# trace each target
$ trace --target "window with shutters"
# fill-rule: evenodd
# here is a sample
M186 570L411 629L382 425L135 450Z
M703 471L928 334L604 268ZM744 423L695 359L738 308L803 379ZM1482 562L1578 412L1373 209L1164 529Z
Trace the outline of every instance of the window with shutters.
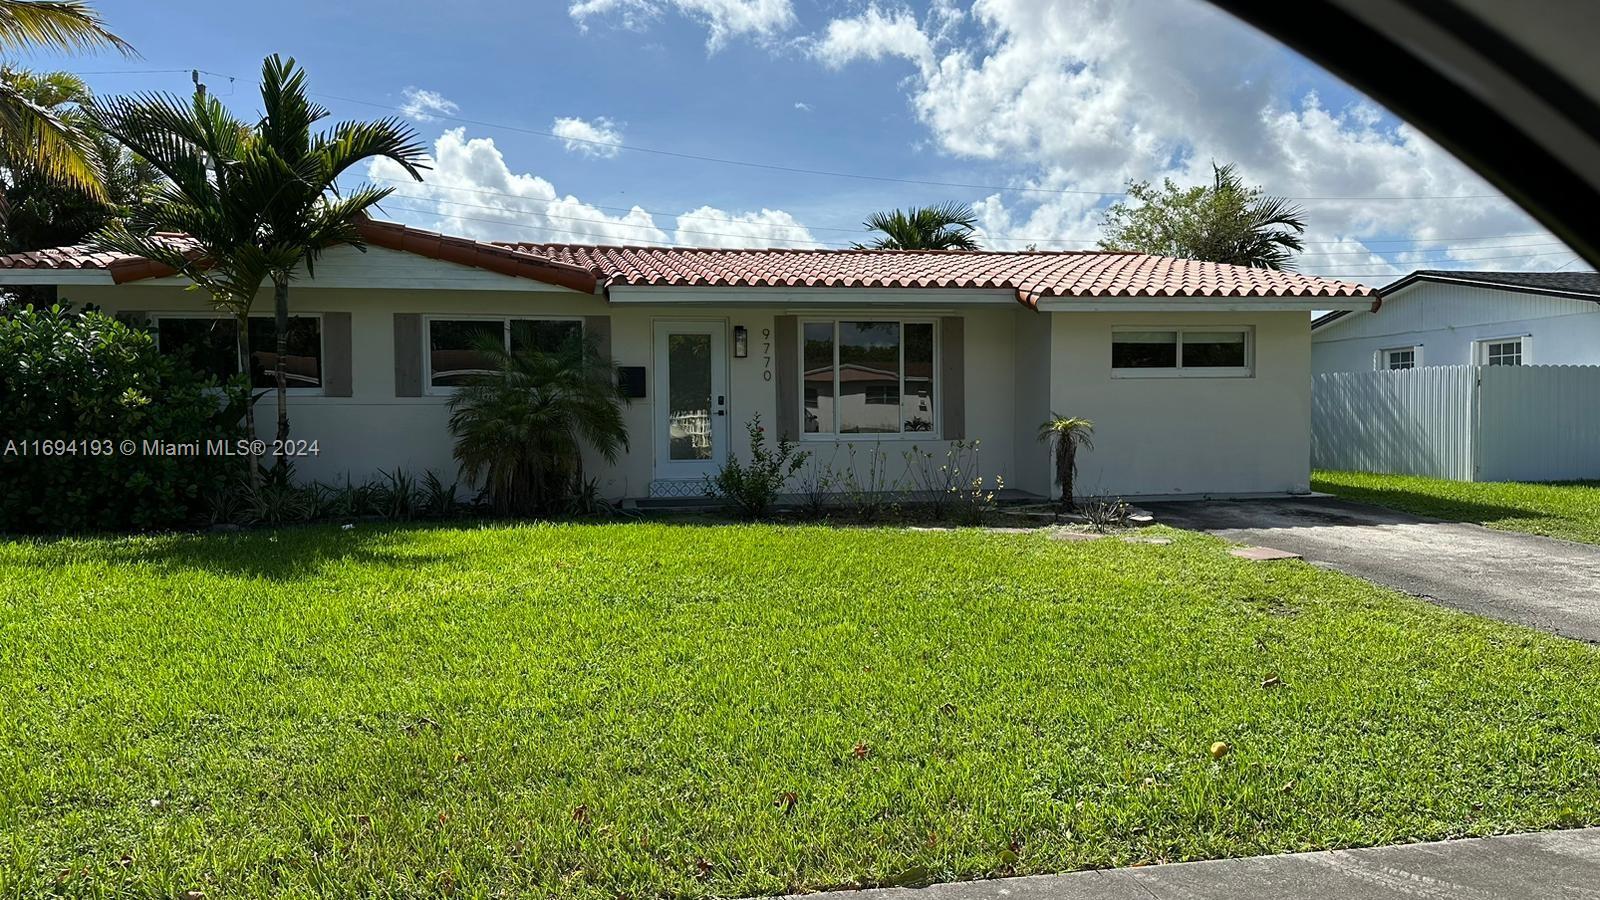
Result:
M450 393L454 389L492 371L492 358L484 352L485 342L516 352L534 350L547 353L557 351L583 335L582 320L577 318L449 317L426 317L424 324L424 344L425 383L431 393Z
M849 319L803 320L800 324L800 369L805 435L821 437L867 435L928 437L936 428L936 325L928 319Z
M196 370L215 377L221 382L240 372L236 318L211 314L159 313L151 316L156 332L157 345L163 354L180 358ZM320 395L323 388L323 346L321 314L296 314L289 317L287 352L282 359L286 383L292 393ZM250 375L253 389L276 389L278 364L276 317L251 315L248 320L250 351Z

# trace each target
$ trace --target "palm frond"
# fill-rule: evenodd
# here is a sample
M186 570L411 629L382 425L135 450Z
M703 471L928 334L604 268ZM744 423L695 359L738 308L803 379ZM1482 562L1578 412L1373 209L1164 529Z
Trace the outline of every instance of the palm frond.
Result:
M91 138L85 131L60 117L52 110L29 99L10 82L0 80L0 140L4 145L8 165L29 168L52 180L77 188L97 200L106 199L102 176Z
M105 26L98 12L82 0L0 0L0 51L13 52L35 49L76 52L109 48L128 56L137 56L132 46L112 32Z

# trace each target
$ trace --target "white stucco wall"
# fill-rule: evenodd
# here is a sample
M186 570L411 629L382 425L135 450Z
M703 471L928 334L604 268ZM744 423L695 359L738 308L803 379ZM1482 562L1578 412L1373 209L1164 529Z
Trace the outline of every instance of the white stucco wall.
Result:
M1423 366L1475 364L1474 345L1477 341L1526 335L1525 364L1550 365L1600 365L1600 303L1520 292L1421 281L1387 298L1378 312L1353 312L1313 332L1313 372L1373 371L1378 351L1420 345Z
M1081 455L1077 491L1084 495L1236 495L1309 491L1310 415L1310 318L1303 312L1217 313L1054 313L1050 408L1062 414L1087 417L1095 423L1093 450ZM1141 378L1113 377L1111 369L1111 338L1113 327L1148 327L1248 325L1254 329L1254 371L1249 377L1189 377Z
M775 306L744 306L608 304L597 296L505 279L465 289L366 289L295 286L290 300L294 313L349 312L352 332L352 397L290 396L291 436L319 441L321 455L295 461L299 477L325 481L366 480L382 469L456 474L447 422L448 396L396 397L394 315L401 312L428 315L610 316L612 353L619 365L647 367L647 396L625 410L632 446L613 467L596 458L586 459L586 474L599 477L603 492L609 497L644 496L655 473L653 430L658 392L653 363L655 322L663 320L719 322L729 334L727 426L731 451L749 457L744 423L757 412L770 427L775 420L777 379L765 380L761 369L771 364L762 344L777 315L795 312ZM980 467L987 478L1014 476L1014 307L991 305L901 313L880 309L839 307L818 314L841 318L962 315L965 319L966 436L981 441ZM149 314L209 311L205 295L170 284L134 283L120 286L62 286L60 296L77 304L93 303L110 312L134 310ZM875 448L887 457L887 483L902 486L907 473L904 455L913 445L942 456L950 444L938 439L862 436L853 442L858 473L864 471ZM847 442L804 437L802 447L839 470L852 459ZM258 433L270 439L276 426L274 401L270 393L257 404ZM735 324L749 328L750 356L732 359L731 336ZM271 296L266 291L257 299L256 315L271 312Z

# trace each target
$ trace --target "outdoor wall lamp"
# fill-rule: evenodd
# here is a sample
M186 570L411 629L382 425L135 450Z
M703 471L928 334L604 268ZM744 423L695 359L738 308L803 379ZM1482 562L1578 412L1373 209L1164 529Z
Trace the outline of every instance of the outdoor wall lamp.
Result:
M734 358L742 358L748 357L748 327L741 325L734 326Z

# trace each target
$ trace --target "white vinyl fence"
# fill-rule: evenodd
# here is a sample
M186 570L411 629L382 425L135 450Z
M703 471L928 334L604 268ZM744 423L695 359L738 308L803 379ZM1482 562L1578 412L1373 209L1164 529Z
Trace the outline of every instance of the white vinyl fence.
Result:
M1314 376L1312 461L1314 468L1421 475L1467 481L1545 481L1600 478L1600 366L1443 366L1394 371L1328 373Z

